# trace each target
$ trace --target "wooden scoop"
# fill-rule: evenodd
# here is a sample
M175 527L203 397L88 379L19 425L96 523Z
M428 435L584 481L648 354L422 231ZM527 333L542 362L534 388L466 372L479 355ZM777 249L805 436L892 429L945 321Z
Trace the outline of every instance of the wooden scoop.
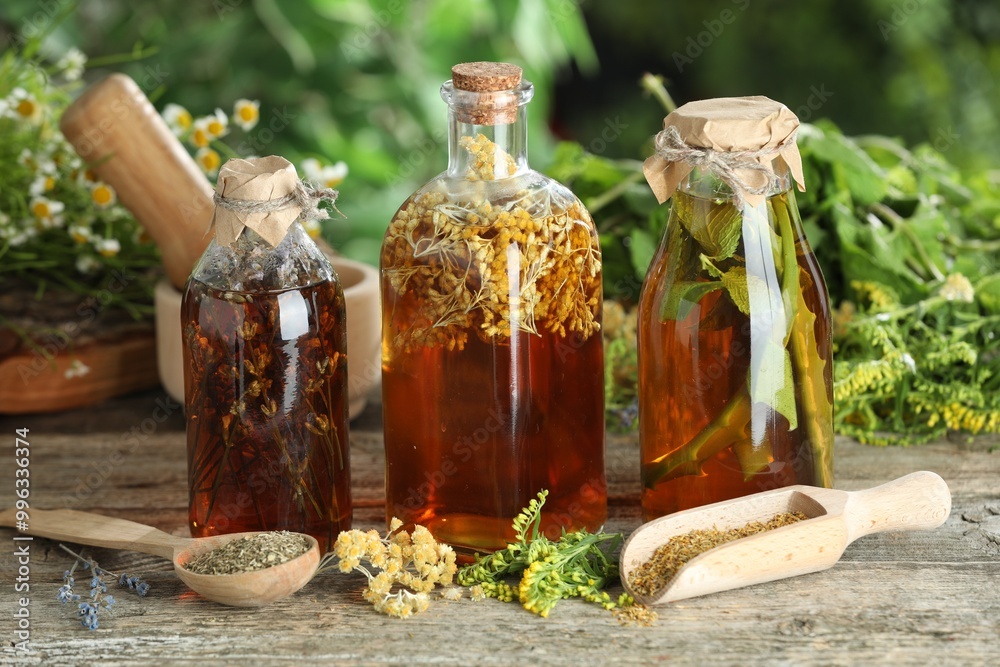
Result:
M126 75L114 74L96 83L66 109L60 121L60 129L82 159L90 165L100 179L114 187L122 204L131 211L160 249L164 266L171 281L178 289L183 289L189 274L211 239L207 233L214 208L213 192L208 180L180 142L169 129L138 85Z
M866 534L894 530L926 530L938 527L948 518L951 507L951 496L945 481L935 473L922 470L869 490L850 492L806 486L793 486L679 512L648 522L636 530L624 544L620 558L621 577L626 590L639 602L649 606L820 571L836 564L849 544ZM634 570L649 560L655 551L672 537L695 530L715 528L725 530L741 527L753 521L768 521L777 514L797 511L807 515L807 520L731 542L702 553L685 564L667 586L650 596L637 593L630 584Z
M262 606L295 593L311 580L318 568L320 556L318 543L313 537L303 534L311 548L304 554L287 562L264 569L245 573L222 575L196 574L185 569L184 565L193 558L241 537L256 534L248 532L193 539L173 536L152 527L125 520L72 510L43 510L31 509L26 534L88 545L151 554L172 560L176 574L187 586L207 599L226 605L248 607ZM15 526L15 510L2 510L0 514L0 526Z

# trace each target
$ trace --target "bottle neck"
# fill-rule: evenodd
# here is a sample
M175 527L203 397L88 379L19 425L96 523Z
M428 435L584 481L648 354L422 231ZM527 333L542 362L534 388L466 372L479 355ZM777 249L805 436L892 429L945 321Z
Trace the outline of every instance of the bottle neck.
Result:
M713 170L695 167L678 185L677 190L693 196L708 199L731 199L735 196L732 189L727 183L723 182ZM771 165L775 178L772 186L765 196L770 197L782 193L791 188L792 180L790 172L784 160L776 157L772 160Z
M512 177L528 170L526 143L526 105L533 95L533 86L525 81L515 90L480 93L455 89L449 80L442 86L441 93L449 108L449 153L448 176L455 179L494 180Z

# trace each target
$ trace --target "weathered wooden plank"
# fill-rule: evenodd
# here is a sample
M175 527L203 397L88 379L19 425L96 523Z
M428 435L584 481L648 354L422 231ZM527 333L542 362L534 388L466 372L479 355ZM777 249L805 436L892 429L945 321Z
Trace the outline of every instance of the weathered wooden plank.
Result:
M154 588L148 599L122 592L116 616L95 632L84 631L53 598L69 559L45 539L32 543L31 583L32 655L0 654L2 664L47 665L241 664L266 665L311 661L333 664L569 664L615 662L627 665L669 660L672 664L997 665L1000 658L1000 453L989 452L992 443L939 443L911 449L877 449L839 438L836 447L836 479L838 488L861 489L919 469L935 470L949 482L955 499L953 515L937 532L872 535L851 546L838 566L823 573L676 603L664 608L655 628L622 628L606 612L577 601L559 603L549 619L539 619L516 606L487 601L435 602L427 613L403 622L378 616L360 598L363 576L325 573L292 598L260 610L225 609L185 591L164 560L126 552L91 551L106 568L142 573ZM127 436L153 414L159 394L144 394L72 415L7 419L0 422L0 436L23 424L32 428L32 504L57 508L69 497L75 507L148 523L184 535L187 506L183 419L171 414L134 445ZM379 526L383 521L381 436L376 402L352 428L352 468L357 527ZM638 525L638 446L631 436L611 436L608 449L611 530L630 530ZM0 639L9 640L16 595L11 584L16 567L9 530L0 528L0 610ZM10 466L0 466L0 506L12 503L13 478Z

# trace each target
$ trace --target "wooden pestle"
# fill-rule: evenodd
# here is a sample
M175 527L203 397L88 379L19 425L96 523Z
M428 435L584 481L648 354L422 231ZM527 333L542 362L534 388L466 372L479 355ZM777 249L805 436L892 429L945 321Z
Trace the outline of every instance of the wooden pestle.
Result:
M213 189L197 165L154 108L144 93L132 79L122 74L113 74L92 86L64 112L60 124L62 132L83 160L90 165L100 179L114 188L122 204L129 209L159 247L168 278L179 289L183 288L192 269L211 239L207 233L213 212Z

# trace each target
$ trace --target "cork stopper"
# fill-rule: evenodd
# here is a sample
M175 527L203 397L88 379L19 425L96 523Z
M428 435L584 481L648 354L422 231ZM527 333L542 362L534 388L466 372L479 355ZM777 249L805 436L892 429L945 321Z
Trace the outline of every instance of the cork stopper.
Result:
M455 91L464 91L475 95L456 95L453 107L459 121L476 125L486 125L509 124L515 122L520 98L516 91L522 84L522 69L510 63L482 62L459 63L452 68L452 85Z
M452 67L452 79L454 88L474 92L488 92L510 90L516 88L520 84L522 76L522 69L516 65L505 63L480 61L480 62L461 63Z

